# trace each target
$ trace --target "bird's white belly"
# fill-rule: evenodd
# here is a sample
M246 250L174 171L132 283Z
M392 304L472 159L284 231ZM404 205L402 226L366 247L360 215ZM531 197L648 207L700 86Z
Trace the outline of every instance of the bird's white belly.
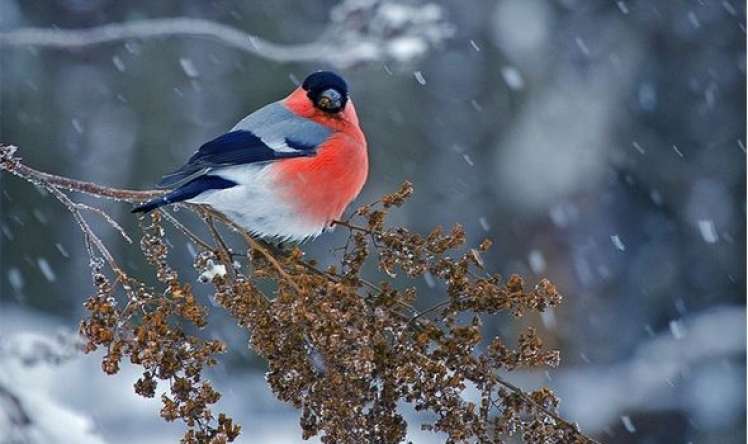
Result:
M308 221L295 210L290 202L284 202L277 189L270 164L264 165L250 165L232 166L214 170L209 173L238 183L238 185L227 189L206 191L188 201L193 203L210 205L252 233L265 238L275 238L283 240L299 241L319 235L325 228L325 221Z

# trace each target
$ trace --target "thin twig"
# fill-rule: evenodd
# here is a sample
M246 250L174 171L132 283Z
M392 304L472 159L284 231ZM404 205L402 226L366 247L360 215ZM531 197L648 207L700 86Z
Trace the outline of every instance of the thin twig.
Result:
M431 313L445 306L446 306L453 302L451 300L447 300L440 303L434 305L422 311L414 316L409 320L409 324L416 321L420 318L427 314Z
M67 190L79 192L101 198L105 198L130 202L141 202L160 195L165 191L157 190L151 190L141 191L108 187L99 185L92 182L78 180L43 172L32 168L20 162L20 159L14 156L15 147L7 145L0 144L0 149L4 150L0 155L0 168L27 180L32 179L41 183L44 183Z
M296 283L292 277L281 265L272 253L259 242L255 239L242 227L222 214L208 207L204 208L204 210L217 220L221 221L225 225L231 228L240 234L251 249L260 252L279 274L297 293L302 294L302 290Z
M212 217L208 211L204 211L203 219L214 241L218 245L219 256L223 256L222 259L232 280L235 280L236 274L233 265L233 261L231 256L231 252L228 246L216 228Z
M200 247L207 251L212 251L213 247L209 244L201 239L180 222L171 214L167 210L163 209L158 209L164 217L170 222L181 232L194 243Z
M356 231L360 231L369 234L373 234L375 233L371 230L360 226L354 225L347 221L335 220L331 221L331 225L339 225L348 228L349 230Z
M103 217L107 223L119 233L128 243L132 244L134 242L132 240L118 222L112 218L109 214L102 210L98 208L90 206L86 204L80 203L75 203L76 208L77 208L93 212Z
M333 225L340 225L352 231L359 231L367 234L376 248L378 248L374 235L381 235L381 232L376 231L363 227L352 224L348 221L335 220L330 223ZM382 293L383 289L371 282L359 277L359 281L365 286L378 293ZM417 315L418 311L415 307L399 299L398 298L395 302L405 308L410 310ZM370 205L374 205L377 201Z
M123 270L117 263L112 255L98 236L93 231L74 202L72 201L56 187L43 183L44 188L57 198L60 202L64 204L71 213L81 229L88 242L94 245L99 252L109 264L111 268L117 276L118 281L127 276Z
M76 190L95 195L94 191L101 191L104 197L119 198L111 195L110 189L87 182L78 181L42 172L29 167L21 163L15 155L17 148L11 145L0 144L0 170L5 170L25 180L42 187L49 192L69 210L84 235L89 255L93 260L94 256L91 245L99 252L109 264L112 270L117 276L118 281L127 281L127 276L123 269L118 265L113 256L101 240L93 231L80 210L92 208L85 205L73 202L61 189Z
M599 442L587 436L578 430L578 427L562 418L561 417L537 402L528 395L522 389L511 383L497 376L496 381L500 384L519 396L526 402L550 417L559 423L572 430L580 437L592 444L600 444Z

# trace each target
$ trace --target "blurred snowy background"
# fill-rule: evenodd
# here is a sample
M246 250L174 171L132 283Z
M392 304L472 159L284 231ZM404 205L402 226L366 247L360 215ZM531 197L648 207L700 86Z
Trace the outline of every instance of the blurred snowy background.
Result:
M245 114L288 93L303 76L315 69L337 67L349 82L370 147L371 177L359 201L365 203L411 179L417 194L391 221L419 230L462 222L475 243L488 236L496 242L486 265L499 271L553 279L567 298L559 310L521 321L534 324L563 355L560 370L512 375L525 388L547 383L562 396L561 412L605 443L745 443L746 159L746 87L745 6L737 0L512 0L432 3L386 2L371 14L356 15L356 8L371 8L370 0L245 2L234 0L164 2L97 0L0 0L0 32L30 27L79 28L156 18L191 17L219 22L268 41L258 55L208 38L185 36L132 39L86 47L52 48L0 44L0 141L16 144L29 164L48 171L120 187L147 188L204 142L229 128ZM23 181L0 176L0 443L165 443L177 440L181 426L162 422L158 404L133 395L134 368L110 378L101 372L98 357L74 354L74 333L91 287L81 236L63 207ZM228 341L232 351L210 376L225 395L219 405L244 426L240 442L279 443L300 441L296 411L276 401L263 382L264 364L246 348L247 335L217 308L205 334ZM96 228L133 270L144 270L137 251L100 222ZM343 233L326 235L305 246L310 255L327 262ZM519 324L501 316L488 322L488 331L512 337ZM191 255L183 239L175 235L173 257L190 274ZM136 224L126 205L109 206L130 232ZM420 432L415 421L408 435L417 443L439 442L440 437ZM425 280L419 286L435 300L440 298Z

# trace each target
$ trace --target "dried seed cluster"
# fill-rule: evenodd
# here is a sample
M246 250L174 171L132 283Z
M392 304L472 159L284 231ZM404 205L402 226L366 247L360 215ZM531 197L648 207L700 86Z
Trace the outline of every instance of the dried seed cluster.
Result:
M180 419L189 427L182 442L192 443L233 441L239 433L239 426L233 424L231 419L222 414L215 419L209 407L218 401L220 395L201 375L203 368L217 364L216 355L225 351L225 345L220 341L206 340L188 334L184 331L190 325L203 328L206 324L206 309L198 303L188 284L180 283L178 274L166 263L167 247L159 214L153 213L150 224L142 225L141 247L145 257L154 268L157 280L165 286L160 292L126 276L119 276L117 281L126 300L121 303L115 297L115 286L102 271L103 264L97 261L92 264L96 294L84 303L91 316L81 322L80 332L88 340L84 350L89 352L101 347L107 351L102 363L103 370L109 374L117 373L122 359L127 356L130 362L143 368L143 375L134 385L135 392L144 397L155 397L159 382L168 384L168 390L160 395L162 402L161 416L168 421Z
M492 246L486 240L476 249L465 248L465 231L458 225L448 232L436 228L425 237L401 227L388 228L385 223L389 210L403 204L414 190L407 182L400 190L356 211L352 218L336 223L349 232L340 266L321 270L297 248L284 252L247 237L246 267L237 269L232 262L234 256L214 229L212 242L199 241L195 267L198 275L210 277L217 302L251 335L250 347L268 362L267 382L278 398L299 408L302 437L320 436L325 443L402 442L409 427L397 406L406 401L418 411L428 411L433 420L420 427L447 435L449 442L502 442L513 435L536 443L579 443L591 441L557 415L558 400L548 388L526 394L501 378L499 371L558 364L559 352L545 349L539 336L531 327L521 335L515 349L498 338L483 338L481 317L508 310L516 316L558 305L562 299L554 286L545 279L530 289L520 276L505 278L485 272L482 254ZM162 417L169 421L182 420L187 428L183 443L218 443L234 441L241 429L227 415L211 413L211 406L221 397L202 376L202 370L214 364L226 345L191 334L206 327L206 309L169 264L161 213L155 212L142 223L141 248L159 283L158 290L121 273L112 281L103 273L104 261L92 264L96 292L85 304L90 316L81 323L87 351L104 348L103 371L115 374L123 357L144 368L142 376L135 384L136 393L151 398L161 389ZM394 279L401 275L414 279L426 275L440 283L433 292L444 291L444 301L419 312L415 287L398 288ZM386 279L375 284L364 279L360 273L367 260L375 260ZM196 212L210 225L216 220L232 224L203 208ZM476 388L481 395L475 402L464 398L466 387ZM218 263L231 273L213 272Z

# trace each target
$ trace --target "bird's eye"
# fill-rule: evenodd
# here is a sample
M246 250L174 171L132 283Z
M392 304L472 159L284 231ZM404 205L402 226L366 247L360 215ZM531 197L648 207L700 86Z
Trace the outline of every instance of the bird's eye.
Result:
M315 103L318 108L324 111L331 113L339 112L342 108L344 104L343 96L335 89L327 89L320 93Z
M329 97L324 96L319 99L318 103L320 107L324 109L328 109L332 106L332 102Z

